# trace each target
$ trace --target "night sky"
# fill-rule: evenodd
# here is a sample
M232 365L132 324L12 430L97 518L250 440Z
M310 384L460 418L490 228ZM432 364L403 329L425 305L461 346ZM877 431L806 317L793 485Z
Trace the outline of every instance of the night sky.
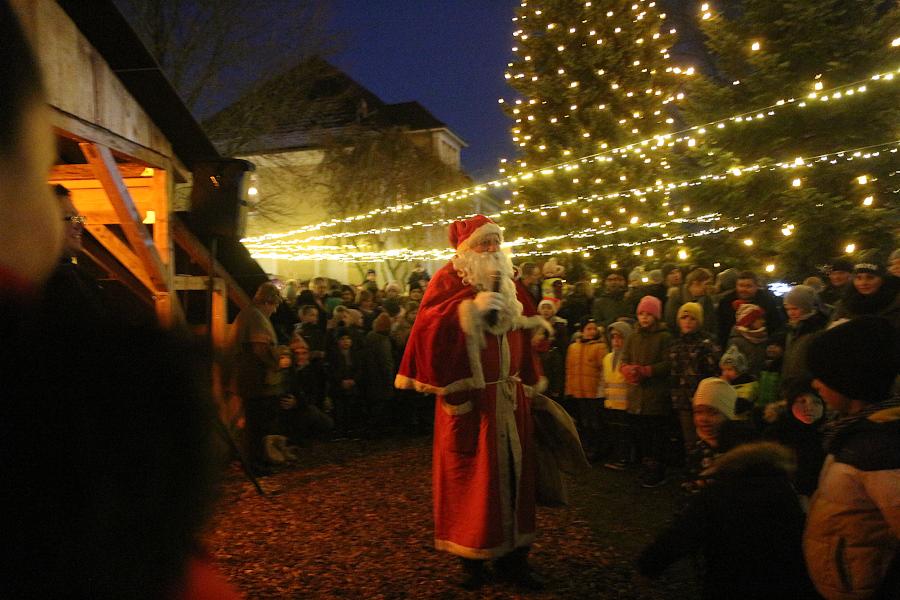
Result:
M388 103L417 100L470 145L462 153L463 166L477 183L497 177L498 158L514 156L515 150L509 131L510 122L500 109L497 98L512 96L513 92L506 84L503 73L512 56L512 18L521 0L331 0L331 28L339 42L339 51L327 58ZM690 16L696 12L695 3L682 0L663 0L662 4L668 11L670 25L677 27L682 37L673 52L676 62L702 66L702 44Z
M509 122L496 100L511 93L502 75L511 57L513 17L520 0L333 0L331 28L342 38L341 50L327 58L386 102L418 101L470 145L462 153L463 168L478 182L497 177L498 158L514 156L509 131Z

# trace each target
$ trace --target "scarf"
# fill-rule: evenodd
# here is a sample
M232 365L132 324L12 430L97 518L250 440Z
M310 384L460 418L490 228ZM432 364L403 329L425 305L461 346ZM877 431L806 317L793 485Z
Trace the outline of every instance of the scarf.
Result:
M826 453L830 453L836 449L836 443L843 433L849 429L867 418L873 414L882 410L895 407L900 406L900 394L893 397L880 403L871 404L857 413L840 418L827 424L823 429L823 443Z
M766 342L768 338L767 334L767 330L765 326L754 330L741 326L735 326L735 328L745 339L754 344L758 344Z

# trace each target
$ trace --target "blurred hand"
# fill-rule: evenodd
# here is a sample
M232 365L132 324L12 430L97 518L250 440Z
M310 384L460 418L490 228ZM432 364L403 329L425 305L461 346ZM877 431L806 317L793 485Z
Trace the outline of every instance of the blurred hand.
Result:
M342 389L347 390L352 389L355 385L355 381L352 379L346 379L342 380L341 385Z
M502 310L504 307L503 297L500 293L494 292L482 291L477 294L473 302L476 310L483 315L492 310Z

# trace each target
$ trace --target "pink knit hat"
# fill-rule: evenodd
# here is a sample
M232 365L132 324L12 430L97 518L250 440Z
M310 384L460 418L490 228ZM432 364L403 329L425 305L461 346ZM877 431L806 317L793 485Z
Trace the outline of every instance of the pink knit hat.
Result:
M636 312L638 314L645 312L654 316L657 320L661 319L662 309L662 304L660 300L653 296L647 295L642 298L638 304Z

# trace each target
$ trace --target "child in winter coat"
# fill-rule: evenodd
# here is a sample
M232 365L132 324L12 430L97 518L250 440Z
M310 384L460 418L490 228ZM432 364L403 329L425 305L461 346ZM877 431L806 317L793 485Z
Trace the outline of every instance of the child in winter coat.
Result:
M569 345L566 358L566 396L571 399L575 412L576 421L583 444L589 457L594 456L601 452L602 430L602 404L599 400L602 377L602 361L607 352L607 348L601 337L602 333L593 319L587 319L580 329L580 335L576 341Z
M671 564L684 557L702 555L705 564L702 599L754 600L765 598L817 599L807 572L802 549L804 514L789 479L795 465L791 451L770 441L741 445L721 456L707 473L709 484L691 499L685 509L641 554L638 561L639 573L651 577L657 577Z
M795 489L807 501L817 487L818 479L825 457L822 428L826 419L823 400L812 390L810 379L790 380L785 387L785 402L776 404L783 406L775 422L765 429L764 437L782 444L792 449L797 457L798 467L795 479Z
M603 466L615 470L624 470L632 460L632 441L627 416L627 394L628 384L620 371L622 351L626 341L632 333L632 328L627 322L616 321L607 328L611 350L603 358L604 417L606 422L612 454L611 460Z
M693 398L693 417L697 440L686 458L687 481L681 485L686 492L698 492L706 483L703 472L710 468L717 457L734 447L755 437L753 429L745 422L736 421L735 409L737 398L734 388L722 379L711 377L701 381Z
M669 377L670 367L669 348L672 338L661 321L662 305L659 299L648 295L641 299L637 307L638 328L636 332L628 338L623 349L621 372L629 385L627 394L628 410L644 467L640 480L642 487L656 487L666 482L663 457L668 434L668 421L671 410L671 399L669 393Z
M748 373L748 361L736 345L731 345L722 356L719 362L721 373L721 378L730 384L735 390L737 395L736 414L738 419L749 419L753 408L756 403L758 392L758 383L755 377Z
M676 319L681 335L674 340L669 350L671 365L671 392L672 406L679 419L685 452L689 452L697 440L693 421L692 400L700 381L718 374L719 349L710 336L702 327L705 316L701 305L693 302L684 304L676 311Z
M532 341L533 346L539 357L544 373L548 380L547 395L558 402L563 400L566 377L565 365L566 355L569 343L568 326L566 319L556 316L557 304L551 300L542 300L538 306L538 312L550 325L553 333L549 333L543 328L536 329Z
M735 324L731 332L728 342L729 347L733 345L744 355L748 363L747 373L756 378L764 366L766 359L766 349L768 345L769 339L765 318L765 311L760 307L754 304L745 302L739 299L734 301L735 311Z

